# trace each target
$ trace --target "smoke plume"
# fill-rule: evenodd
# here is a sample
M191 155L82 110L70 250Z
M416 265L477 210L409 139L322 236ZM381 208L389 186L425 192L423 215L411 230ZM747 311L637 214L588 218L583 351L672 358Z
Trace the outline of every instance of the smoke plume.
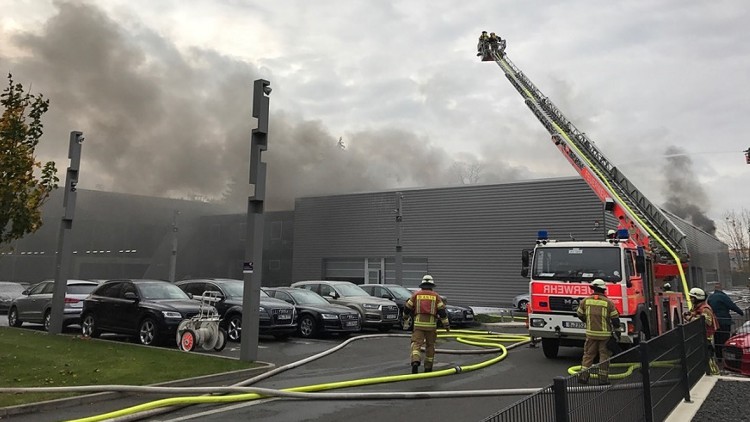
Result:
M4 36L20 54L0 58L0 69L10 71L16 80L51 99L51 109L44 118L46 132L36 152L40 158L53 159L63 171L68 163L66 156L69 131L81 130L86 138L82 154L80 187L146 195L188 198L224 199L236 207L245 207L248 190L249 138L255 123L251 116L252 82L261 75L255 64L209 50L195 48L183 49L146 27L122 25L91 4L61 1L54 3L58 11L35 32L18 32ZM323 122L293 118L272 104L269 147L263 158L268 164L267 209L292 209L294 197L397 188L459 184L452 155L422 137L404 130L374 130L343 134L344 149L337 143L341 134L330 134ZM524 170L509 168L490 157L492 171L476 178L481 183L505 181L524 177ZM462 155L461 162L482 168L485 161L470 154Z
M692 160L684 154L684 150L670 145L666 151L668 165L664 167L664 175L667 183L665 192L666 202L663 208L688 221L710 234L714 235L716 230L715 222L704 214L709 207L707 195L694 174Z

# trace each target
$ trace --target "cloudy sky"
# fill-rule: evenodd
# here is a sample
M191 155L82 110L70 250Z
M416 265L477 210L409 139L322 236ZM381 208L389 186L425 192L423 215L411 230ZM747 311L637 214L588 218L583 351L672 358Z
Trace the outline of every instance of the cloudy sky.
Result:
M80 179L81 187L160 196L211 198L247 195L248 140L255 123L251 116L252 82L259 77L271 81L271 131L265 159L269 164L267 209L292 209L294 197L312 195L572 176L576 173L552 145L547 134L494 63L480 63L474 53L480 30L494 31L507 40L507 55L653 202L720 221L725 210L750 209L749 171L742 152L750 146L745 122L750 114L750 8L744 0L710 2L683 0L608 2L581 0L555 2L538 0L456 2L445 0L385 2L363 1L122 0L90 1L0 0L0 71L51 99L44 137L37 151L39 160L55 160L64 175L69 131L80 130L85 136Z

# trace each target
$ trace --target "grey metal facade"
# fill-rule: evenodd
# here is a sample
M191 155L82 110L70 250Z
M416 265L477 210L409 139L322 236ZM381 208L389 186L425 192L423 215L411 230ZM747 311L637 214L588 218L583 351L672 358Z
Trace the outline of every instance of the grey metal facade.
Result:
M576 177L497 184L399 191L403 194L401 227L404 263L424 261L424 268L435 278L440 293L449 297L451 303L484 306L508 305L513 297L528 290L528 281L520 276L520 250L533 247L538 230L547 230L551 239L598 240L604 238L607 229L616 228L616 221L582 179ZM356 283L394 282L393 268L396 240L397 191L332 196L299 198L295 202L294 280L333 278L341 279L327 269L329 261L347 262L347 278ZM696 278L690 285L704 285L715 274L720 279L727 277L729 269L726 246L713 237L672 215L688 236L689 249L694 251L690 277ZM404 273L403 285L411 287L418 285L419 272ZM380 280L369 276L374 267L382 271ZM699 251L720 251L719 255Z
M427 269L437 282L439 291L450 298L451 303L491 306L509 303L513 296L528 290L528 283L520 274L520 251L533 246L538 230L547 230L552 238L562 239L595 240L604 238L607 226L604 222L605 214L601 203L580 177L490 185L474 185L446 188L410 190L403 191L401 228L404 261L425 260ZM365 261L385 260L384 282L394 282L388 263L394 260L396 235L396 191L334 196L299 198L295 204L294 280L325 278L325 260L359 259L361 263L363 282L367 282ZM410 287L418 285L418 279L404 276L404 284ZM610 229L615 223L609 218Z

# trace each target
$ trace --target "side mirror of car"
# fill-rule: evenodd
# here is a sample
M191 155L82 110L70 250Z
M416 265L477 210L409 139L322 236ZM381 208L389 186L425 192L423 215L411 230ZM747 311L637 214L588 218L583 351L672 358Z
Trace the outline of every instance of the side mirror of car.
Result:
M133 300L137 302L139 300L137 295L133 292L127 292L124 294L124 298L129 300Z
M28 296L30 292L30 290L29 289L25 289L24 291L23 289L22 295L24 295Z
M194 297L192 293L187 293L187 296L190 298L188 299L193 299Z
M335 291L331 291L328 296L334 299L338 299L338 295Z
M387 299L391 299L391 300L393 299L390 295L386 293L386 294L381 295L381 298Z

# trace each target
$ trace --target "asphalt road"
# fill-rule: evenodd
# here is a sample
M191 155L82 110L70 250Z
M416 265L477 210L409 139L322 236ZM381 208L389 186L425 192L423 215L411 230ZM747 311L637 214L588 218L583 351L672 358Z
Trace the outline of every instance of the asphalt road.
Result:
M358 422L397 420L445 420L478 421L519 400L524 396L506 396L502 397L472 397L410 400L328 400L322 401L277 399L263 400L219 406L193 406L153 418L149 420L190 420L213 421L241 420L268 421L335 421L354 420ZM580 363L582 349L562 348L558 360L547 360L540 349L523 346L510 351L505 360L483 369L443 377L335 390L329 392L451 391L463 390L529 388L539 388L550 384L555 376L565 375L568 367ZM278 389L339 381L409 373L409 339L405 337L393 338L375 338L357 341L336 353L260 382L254 386ZM342 339L305 340L293 338L285 342L262 338L259 350L259 360L273 363L278 366L294 362L338 345ZM90 416L156 399L152 396L134 396L124 399L13 417L13 421L56 421ZM495 355L469 355L439 354L436 358L435 370L481 362ZM461 349L476 348L452 341L440 341L439 348ZM239 344L230 343L221 355L231 357L239 357ZM496 332L523 333L523 328L498 328Z

